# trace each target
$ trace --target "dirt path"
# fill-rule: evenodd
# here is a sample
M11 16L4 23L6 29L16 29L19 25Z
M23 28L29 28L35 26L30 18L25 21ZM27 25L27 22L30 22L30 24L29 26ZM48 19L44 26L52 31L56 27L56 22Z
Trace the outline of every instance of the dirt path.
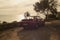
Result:
M51 22L45 23L48 24L47 26L44 27L41 27L39 29L36 29L36 30L23 30L24 29L19 27L18 28L15 28L2 32L2 34L0 34L0 40L60 40L60 36L59 35L60 35L60 31L57 30L60 29L60 28L56 27L55 26L58 25L60 22L59 23L57 22L58 24L56 24L56 21L55 24L54 24L55 26L54 27L52 25L49 25L54 23L54 21L52 23ZM56 25L55 24L56 24Z
M5 31L1 34L0 35L0 40L20 40L18 36L17 37L17 32L22 30L22 28L16 28L12 29Z
M16 28L6 31L1 34L0 35L0 40L59 40L58 37L58 33L54 31L51 31L49 28L45 27L40 27L39 29L33 30L20 30L23 28Z

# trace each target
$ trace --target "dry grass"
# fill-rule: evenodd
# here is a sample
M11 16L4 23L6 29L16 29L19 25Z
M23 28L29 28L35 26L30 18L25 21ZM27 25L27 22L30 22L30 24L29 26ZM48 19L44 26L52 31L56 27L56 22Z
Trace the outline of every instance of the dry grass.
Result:
M17 37L17 32L23 29L21 28L15 28L8 30L1 33L0 36L0 40L20 40L18 36Z

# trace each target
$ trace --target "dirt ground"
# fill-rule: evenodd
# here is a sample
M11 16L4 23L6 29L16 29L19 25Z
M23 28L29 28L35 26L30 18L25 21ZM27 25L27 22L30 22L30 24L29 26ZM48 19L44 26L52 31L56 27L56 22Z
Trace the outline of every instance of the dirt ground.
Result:
M17 27L19 28L14 28L3 32L1 33L0 34L0 40L60 40L60 21L59 21L55 20L57 21L48 22L44 23L46 24L45 27L40 27L39 29L33 30L23 30L23 28Z
M0 34L0 40L20 40L18 36L17 37L17 32L22 30L24 28L14 28L9 30L8 30L1 33Z

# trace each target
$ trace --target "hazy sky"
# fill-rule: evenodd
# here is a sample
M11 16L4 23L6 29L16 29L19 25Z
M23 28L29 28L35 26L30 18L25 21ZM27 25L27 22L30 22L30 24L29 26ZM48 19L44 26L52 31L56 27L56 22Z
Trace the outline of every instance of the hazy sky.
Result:
M0 0L0 20L1 22L5 21L9 22L14 21L18 21L22 19L23 18L24 18L22 14L23 14L27 11L31 12L29 13L34 13L33 8L33 6L32 5L39 0Z
M15 20L19 20L23 17L22 14L26 12L27 11L28 11L34 15L34 14L37 12L33 11L33 6L32 5L36 2L40 0L0 0L0 20L3 21L8 21ZM60 11L60 6L57 7L58 11ZM60 0L56 0L58 1L58 4L60 4ZM5 16L4 17L4 15L5 15ZM17 15L19 16L16 16Z
M0 0L0 15L14 15L24 13L25 11L29 11L32 10L33 6L32 5L38 0Z
M0 0L0 15L14 15L24 13L25 11L29 11L33 13L33 12L32 9L33 11L33 6L32 5L36 2L40 0ZM57 1L60 2L60 0ZM59 7L58 8L59 10Z

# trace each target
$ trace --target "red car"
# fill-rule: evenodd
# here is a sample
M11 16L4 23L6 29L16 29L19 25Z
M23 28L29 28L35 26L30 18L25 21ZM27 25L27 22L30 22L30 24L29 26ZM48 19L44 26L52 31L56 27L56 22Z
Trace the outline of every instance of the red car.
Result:
M24 26L24 29L33 29L41 27L45 25L45 21L43 20L38 16L29 16L31 17L27 17L26 19L21 20L20 24L23 28Z

